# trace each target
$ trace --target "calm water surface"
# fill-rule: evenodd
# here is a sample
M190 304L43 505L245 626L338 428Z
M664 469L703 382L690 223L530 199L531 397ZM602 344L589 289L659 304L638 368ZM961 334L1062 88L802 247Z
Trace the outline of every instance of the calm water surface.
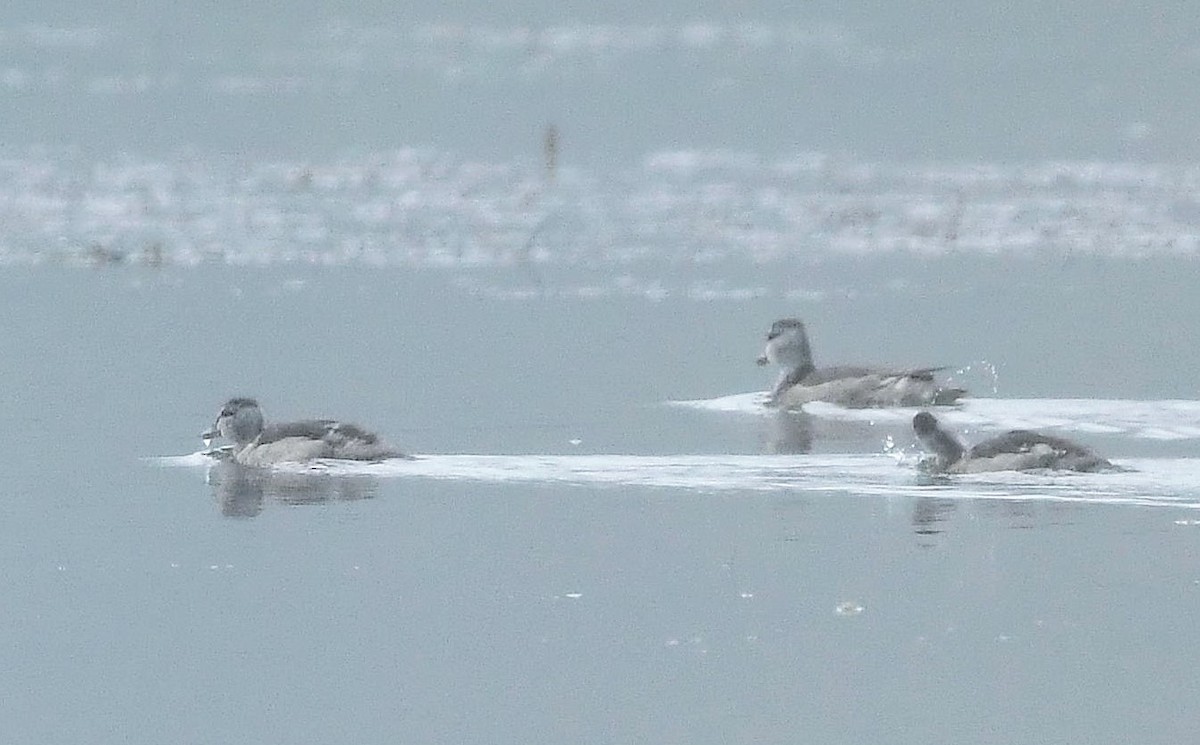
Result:
M837 454L880 454L886 434L908 446L904 426L816 422L811 455L773 456L774 485L672 487L636 477L502 480L462 468L441 478L325 474L235 489L201 467L162 467L154 457L190 454L225 396L258 394L269 416L343 415L370 424L430 461L467 454L511 456L507 467L535 469L539 458L599 458L589 468L614 469L605 454L657 459L700 455L692 470L772 451L771 425L759 417L666 406L662 402L762 389L764 373L752 364L766 322L785 309L780 301L495 296L473 288L522 282L499 269L463 276L429 271L216 266L185 270L13 268L3 273L6 484L1 538L5 680L0 715L20 741L165 742L430 742L794 741L799 737L835 742L1187 741L1197 652L1197 493L1170 483L1179 506L1145 507L1047 501L1035 486L1024 499L973 499L976 487L922 486L903 466L877 472L896 489L842 488L834 469L789 486L788 463L808 469ZM878 359L971 361L969 348L916 331L953 312L962 338L993 340L1001 355L1025 327L985 292L965 290L966 297L878 292L868 272L832 266L875 318L897 312L881 329L826 301L792 301L842 360L874 347ZM1017 358L993 380L1001 397L1067 395L1074 363L1088 354L1123 373L1120 382L1083 368L1078 382L1099 397L1181 397L1190 381L1159 382L1155 365L1064 345L1054 359ZM1111 437L1097 441L1117 459L1189 456L1195 441ZM1086 311L1066 311L1087 334L1121 323ZM1153 329L1124 345L1135 358L1157 339ZM1027 279L1018 300L1033 303L1043 283ZM1143 277L1135 292L1162 290Z

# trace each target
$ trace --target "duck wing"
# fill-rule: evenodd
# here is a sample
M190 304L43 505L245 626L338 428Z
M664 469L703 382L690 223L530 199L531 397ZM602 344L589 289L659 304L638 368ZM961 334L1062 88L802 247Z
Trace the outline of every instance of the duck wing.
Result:
M325 419L314 419L268 425L259 436L259 444L266 444L293 437L315 440L323 440L335 443L353 440L373 445L378 439L374 433L364 430L356 425Z
M378 443L378 437L375 433L363 429L355 424L340 422L331 422L325 438L339 444L351 442L366 445L374 445Z
M980 443L970 449L970 458L989 458L1004 454L1018 454L1028 452L1038 445L1048 446L1059 456L1096 457L1093 451L1068 439L1052 436L1029 430L1013 430Z
M301 459L320 457L326 458L375 461L392 458L415 460L415 457L395 449L380 440L378 435L355 424L325 419L317 419L275 424L266 427L257 440L258 447L289 439L301 439L314 448Z
M809 372L798 381L801 385L814 386L839 381L864 378L870 376L880 375L879 371L871 368L854 366L834 366L814 369Z
M972 448L968 462L986 462L991 458L1013 457L1034 459L1010 467L1020 471L1029 468L1050 468L1083 472L1116 471L1123 470L1086 447L1067 439L1025 430L1014 430L980 444Z
M854 378L863 378L874 377L883 380L909 379L930 382L934 381L934 373L947 369L945 366L907 369L898 369L876 368L857 366L832 366L813 370L803 377L799 382L805 385L818 385L826 383Z

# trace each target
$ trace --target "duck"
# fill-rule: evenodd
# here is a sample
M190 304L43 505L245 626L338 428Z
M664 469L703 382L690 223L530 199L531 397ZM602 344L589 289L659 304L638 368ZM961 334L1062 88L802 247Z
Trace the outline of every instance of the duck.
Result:
M376 461L394 458L410 460L414 458L382 442L377 435L356 425L327 419L306 420L266 425L259 403L254 398L236 397L230 399L222 406L212 428L201 435L207 444L219 436L232 444L227 453L235 462L248 466L268 466L276 464L302 462L317 459L339 459L361 461Z
M913 430L923 446L934 453L934 459L925 463L925 469L934 473L974 473L994 471L1020 471L1038 469L1049 469L1085 472L1121 470L1088 448L1068 439L1044 434L1030 430L1016 429L983 441L968 449L952 434L940 426L936 417L927 411L916 413L913 419Z
M923 406L951 406L968 393L965 389L939 385L934 375L946 367L891 369L851 366L815 367L805 324L797 318L784 318L774 322L768 334L764 353L756 360L759 366L774 364L781 368L780 375L766 401L767 406L783 408L795 408L814 401L833 403L848 408L912 407Z

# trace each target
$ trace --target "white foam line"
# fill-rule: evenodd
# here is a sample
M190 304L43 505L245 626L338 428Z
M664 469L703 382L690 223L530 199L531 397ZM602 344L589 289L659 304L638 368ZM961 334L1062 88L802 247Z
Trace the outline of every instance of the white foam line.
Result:
M174 456L155 456L144 458L147 462L166 467L207 467L213 464L214 460L203 451L198 451L190 454Z
M1200 400L1056 399L1005 399L971 398L956 407L938 407L937 415L950 425L962 430L1044 429L1097 434L1123 435L1152 440L1175 440L1200 439ZM848 409L828 403L818 402L805 405L803 412L820 420L906 425L918 408ZM728 412L762 416L776 415L778 411L763 406L766 393L754 392L698 400L666 402L670 405L716 412Z
M972 474L925 483L912 466L887 455L820 455L782 456L730 455L643 456L623 455L550 456L536 455L426 455L415 461L387 461L375 463L324 461L280 467L281 473L347 477L408 478L504 483L533 483L584 486L632 486L712 492L735 491L838 494L873 497L889 496L1028 501L1058 501L1075 503L1200 508L1200 459L1140 459L1119 462L1130 472L1090 474L1043 472ZM193 467L208 459L203 454L153 459L162 466Z

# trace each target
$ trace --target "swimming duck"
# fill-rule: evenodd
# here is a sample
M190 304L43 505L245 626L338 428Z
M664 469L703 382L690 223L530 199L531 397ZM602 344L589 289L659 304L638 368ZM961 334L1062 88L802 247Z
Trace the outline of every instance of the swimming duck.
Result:
M1029 430L1013 430L981 442L968 450L950 433L941 427L937 419L928 412L922 411L914 416L913 423L914 432L925 447L934 453L935 458L928 466L930 471L938 473L970 473L1009 470L1054 469L1087 472L1118 470L1112 463L1096 454L1092 450L1067 439L1043 434Z
M851 408L867 408L901 406L952 405L967 392L962 388L942 387L934 381L934 373L946 368L933 367L898 370L849 366L816 368L813 363L811 349L803 321L793 318L784 318L774 322L768 334L764 354L757 359L757 365L775 364L781 366L781 372L767 402L769 406L793 408L812 401L823 401Z
M310 420L266 425L257 401L250 398L237 397L229 400L223 405L211 430L201 434L207 442L219 436L233 443L232 458L243 465L260 466L289 462L299 462L321 458L373 461L394 458L412 458L381 442L377 435L355 425L331 420Z

